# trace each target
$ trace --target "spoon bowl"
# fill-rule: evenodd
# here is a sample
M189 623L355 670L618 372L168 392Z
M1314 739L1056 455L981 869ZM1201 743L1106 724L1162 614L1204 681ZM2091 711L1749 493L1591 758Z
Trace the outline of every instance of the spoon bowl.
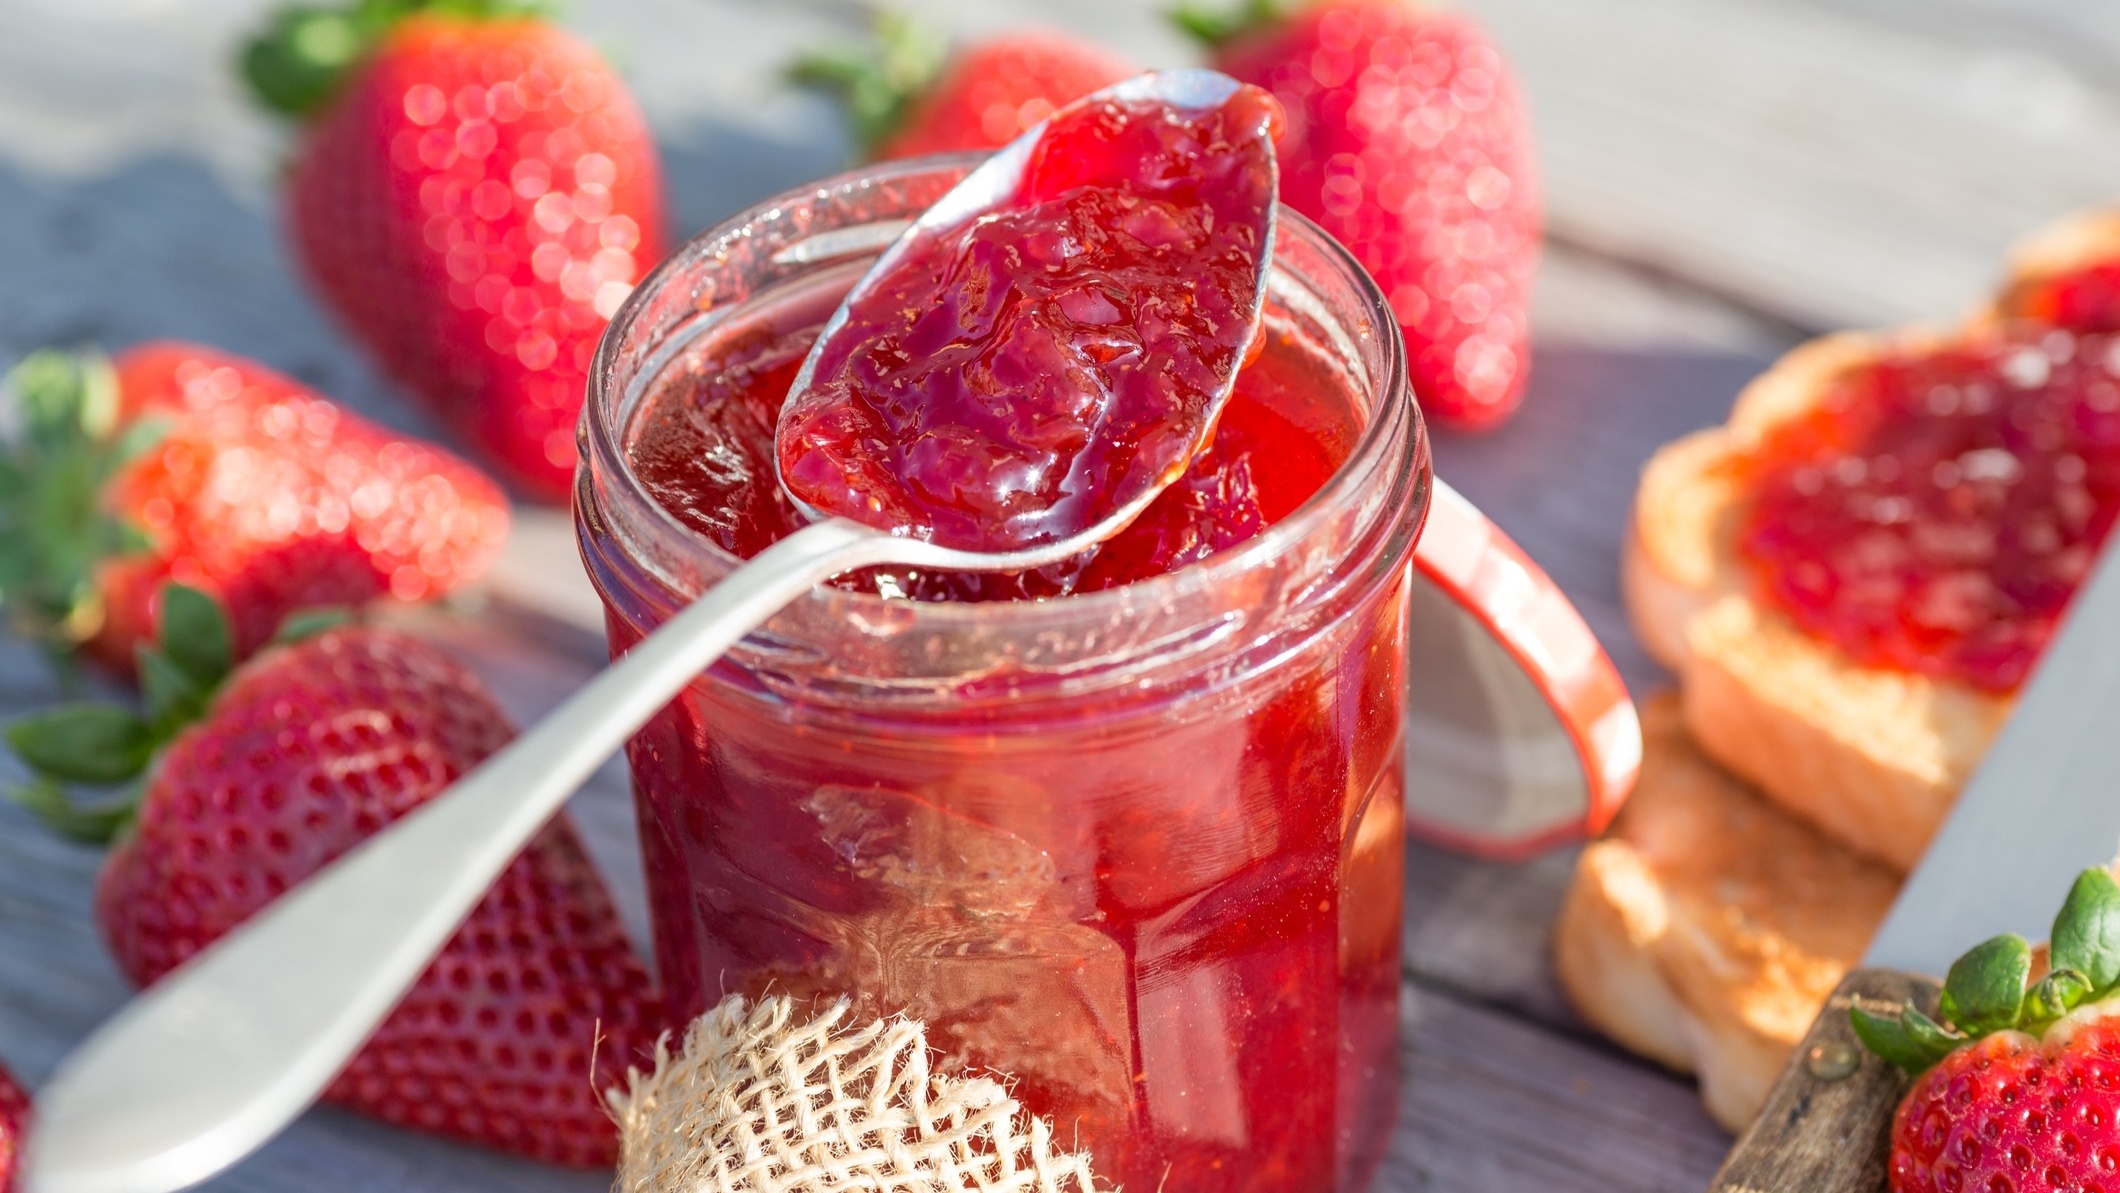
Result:
M851 317L908 258L965 234L971 223L1014 202L1023 191L1038 141L1057 123L1084 110L1111 103L1151 103L1189 115L1211 113L1224 106L1244 85L1212 69L1182 69L1145 73L1071 102L985 160L921 215L882 253L843 299L810 347L781 407L775 448L786 447L792 414L816 387L818 370L847 329ZM1057 563L1079 555L1123 531L1177 478L1173 475L1140 490L1076 532L1011 551L976 550L932 536L931 541L961 549L949 564L926 564L958 571L1021 571ZM1257 338L1276 237L1278 204L1272 200L1278 181L1269 140L1265 159L1270 168L1264 189L1267 197L1256 216L1248 306L1250 335ZM1204 449L1236 386L1237 367L1230 367L1189 429L1187 459ZM776 481L794 509L813 522L832 516L807 501L784 473L786 452L774 451Z

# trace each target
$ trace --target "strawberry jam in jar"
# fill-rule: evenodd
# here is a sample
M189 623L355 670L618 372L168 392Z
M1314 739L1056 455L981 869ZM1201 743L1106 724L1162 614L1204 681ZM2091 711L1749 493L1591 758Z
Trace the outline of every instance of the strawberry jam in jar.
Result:
M630 749L660 968L674 1011L689 1019L731 994L853 1000L860 1016L904 1013L924 1021L945 1069L999 1074L1063 1147L1087 1151L1100 1184L1140 1189L1314 1193L1364 1187L1396 1121L1406 564L1429 499L1429 460L1391 313L1364 273L1317 228L1282 210L1261 352L1245 369L1212 444L1136 523L1089 558L1023 575L973 576L876 569L816 588L727 655L637 735ZM875 167L772 200L698 237L653 275L614 320L592 371L576 506L581 549L605 600L615 654L800 522L772 474L774 416L817 331L877 254L976 160L948 158Z

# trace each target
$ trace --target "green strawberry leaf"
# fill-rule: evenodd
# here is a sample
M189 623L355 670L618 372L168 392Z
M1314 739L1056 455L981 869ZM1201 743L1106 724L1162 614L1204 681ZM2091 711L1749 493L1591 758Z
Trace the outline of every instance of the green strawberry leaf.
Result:
M161 426L121 422L116 370L101 355L45 350L26 357L0 381L0 406L13 412L13 422L0 437L0 583L0 596L14 625L50 648L68 649L96 633L104 614L95 576L103 560L138 549L145 537L108 512L103 492L120 467L159 438Z
M1900 1021L1902 1029L1910 1039L1928 1055L1931 1063L1938 1061L1970 1040L1968 1036L1950 1031L1917 1008L1910 1005L1901 1010Z
M107 842L130 822L157 751L189 724L203 716L231 666L231 636L227 620L216 600L196 589L170 583L161 590L161 645L140 644L134 653L147 717L113 705L71 704L14 723L5 729L6 741L33 771L33 780L6 793L60 835L85 842ZM107 787L122 783L126 786L116 797L77 802L67 784Z
M373 34L354 12L294 5L274 13L266 30L245 46L240 63L243 76L262 103L275 112L298 117L315 114L336 93L350 68L370 51Z
M2079 874L2055 920L2051 932L2051 955L2053 968L2075 970L2087 980L2093 992L2103 991L2120 982L2120 885L2103 867L2093 867Z
M226 615L217 599L196 588L170 582L161 588L159 644L162 653L190 676L202 692L209 693L224 679L233 666L232 632Z
M2093 991L2089 981L2075 969L2057 969L2035 984L2026 995L2020 1024L2029 1030L2039 1028L2060 1018L2082 1002Z
M5 789L5 797L29 811L54 834L79 843L96 845L107 844L132 823L136 813L139 791L137 784L130 785L120 797L101 804L86 806L76 804L61 785L53 780L40 778L25 784L8 785Z
M1935 1064L1936 1058L1925 1044L1916 1040L1901 1018L1889 1018L1875 1014L1859 1005L1853 1005L1849 1010L1851 1025L1857 1038L1867 1050L1910 1074L1918 1074Z
M50 779L91 784L115 784L135 777L144 770L156 744L147 723L131 712L115 705L76 704L63 706L14 722L4 732L9 746L31 768Z
M2031 965L2031 946L2020 936L2005 933L1977 945L1953 963L1947 975L1939 1007L1945 1017L1969 1037L1978 1037L2016 1024L2019 1018Z
M1289 6L1281 0L1244 0L1234 7L1222 8L1195 2L1183 3L1168 13L1168 19L1182 32L1209 49L1218 48L1251 33L1280 22L1287 16Z
M302 118L314 116L335 97L354 69L372 53L394 25L414 13L433 12L469 18L538 17L549 16L551 6L536 0L358 0L347 6L292 4L270 13L265 28L244 46L237 66L260 104L281 115Z
M143 643L135 649L136 667L150 725L158 740L168 740L183 726L200 718L204 713L210 694L186 667L177 662L161 649Z
M146 415L120 426L111 442L111 452L117 464L128 463L151 449L165 437L171 428L172 420L160 415Z
M301 642L352 622L354 618L352 611L339 605L292 611L282 620L272 639L274 644L285 645Z

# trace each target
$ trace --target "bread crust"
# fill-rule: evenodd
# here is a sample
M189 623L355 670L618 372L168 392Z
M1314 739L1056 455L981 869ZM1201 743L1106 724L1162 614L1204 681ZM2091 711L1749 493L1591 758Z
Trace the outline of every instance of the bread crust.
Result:
M2120 261L2120 210L2093 210L2066 216L2029 235L2013 245L2008 255L2009 276L1994 306L1982 314L1983 320L2003 319L2018 311L2017 297L2027 287L2096 262Z
M1831 991L1864 948L1897 891L1898 877L1765 801L1707 760L1686 736L1676 699L1665 694L1643 708L1644 762L1640 784L1608 834L1585 849L1555 925L1555 968L1564 989L1586 1020L1632 1051L1680 1071L1698 1073L1704 1103L1715 1120L1735 1132L1754 1116L1772 1082Z
M1688 728L1708 754L1771 797L1851 846L1904 872L1918 859L2007 714L2012 700L1961 682L1860 665L1834 645L1805 633L1755 597L1735 544L1748 501L1752 460L1774 429L1814 408L1838 375L1887 355L1924 350L1946 342L1952 333L1931 327L1887 333L1846 333L1820 338L1791 351L1741 392L1726 425L1684 437L1660 450L1644 468L1622 570L1623 593L1632 622L1648 650L1680 676Z

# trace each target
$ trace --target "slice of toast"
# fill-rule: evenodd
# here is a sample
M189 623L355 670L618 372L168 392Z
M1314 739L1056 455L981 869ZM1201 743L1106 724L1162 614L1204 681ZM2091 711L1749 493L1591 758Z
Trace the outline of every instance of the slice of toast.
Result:
M1624 551L1622 584L1631 619L1646 648L1681 677L1686 725L1705 752L1773 798L1850 845L1904 872L1917 860L2009 712L2013 699L1959 682L1864 666L1759 601L1734 547L1746 506L1752 459L1773 429L1813 408L1837 375L1886 355L1935 347L1958 333L1938 328L1827 336L1791 351L1741 393L1726 424L1668 444L1645 466ZM1970 321L1975 328L2019 313L2041 282L2096 263L2120 261L2120 209L2072 216L2029 236L2012 251L2009 277L1994 303Z
M1941 333L1918 329L1888 335L1855 333L1826 337L1790 352L1742 392L1726 425L1691 435L1660 450L1645 467L1623 562L1623 587L1632 622L1647 648L1681 677L1686 725L1702 748L1725 766L1838 839L1904 872L1917 860L2007 713L2011 700L1963 683L1860 665L1835 646L1801 631L1785 616L1756 599L1734 543L1746 506L1752 458L1775 427L1806 412L1839 374L1884 355L1920 349L1938 342Z
M1587 1020L1622 1045L1669 1067L1699 1075L1704 1104L1717 1121L1734 1132L1751 1120L1787 1058L1840 978L1857 960L1896 892L1899 879L1887 868L1852 852L1763 799L1707 760L1687 738L1675 696L1653 698L1643 709L1644 758L1640 781L1612 828L1582 854L1554 930L1555 961L1561 985Z

